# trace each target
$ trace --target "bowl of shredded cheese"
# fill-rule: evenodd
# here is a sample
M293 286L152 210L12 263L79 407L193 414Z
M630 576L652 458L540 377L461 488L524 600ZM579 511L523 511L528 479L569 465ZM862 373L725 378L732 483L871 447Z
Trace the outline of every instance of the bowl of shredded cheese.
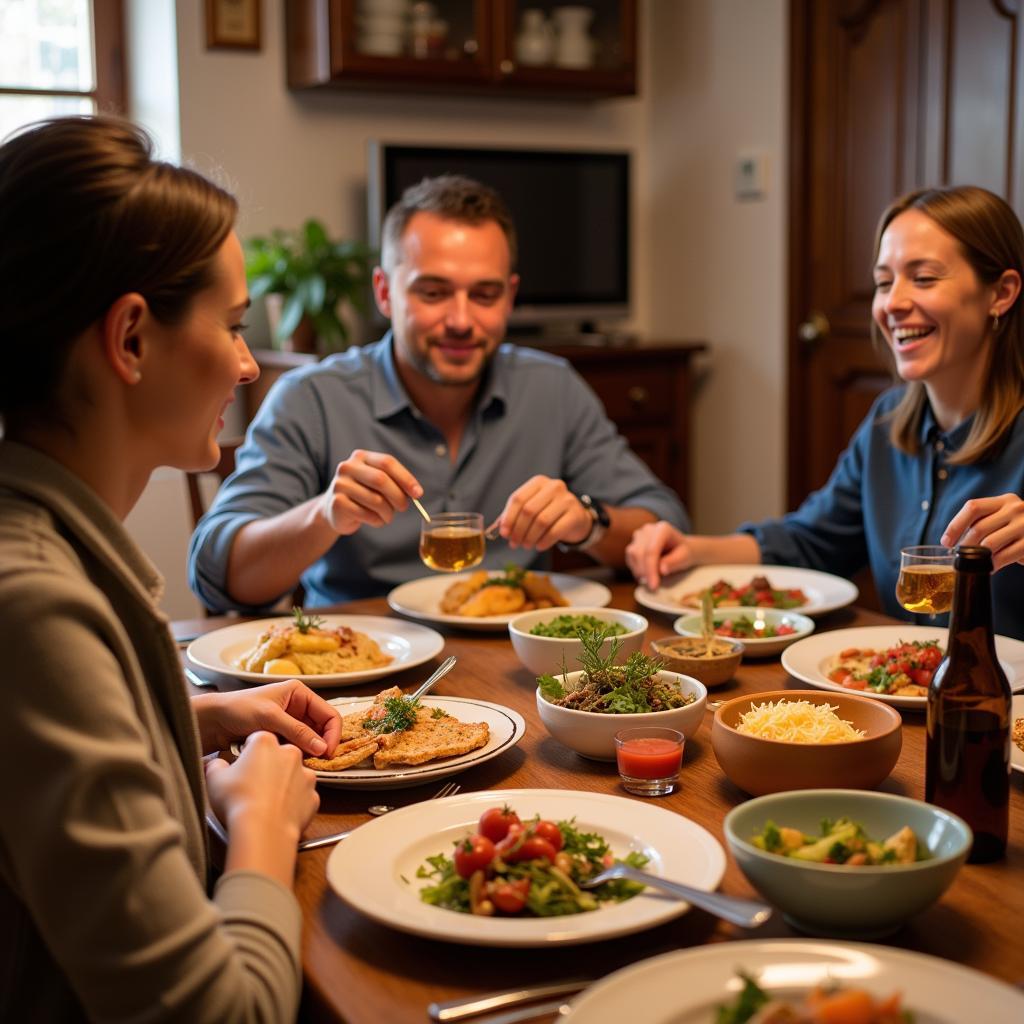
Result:
M838 787L869 789L878 785L892 772L902 746L902 719L897 710L872 698L815 690L781 690L734 698L718 707L712 725L712 747L722 769L732 782L750 794L759 795L790 790Z

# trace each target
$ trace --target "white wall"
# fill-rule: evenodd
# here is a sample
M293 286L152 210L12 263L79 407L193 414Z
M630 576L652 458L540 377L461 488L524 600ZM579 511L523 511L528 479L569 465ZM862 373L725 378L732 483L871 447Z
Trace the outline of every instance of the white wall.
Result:
M634 153L634 329L651 338L704 338L712 345L695 408L693 514L701 530L728 529L746 516L778 513L783 507L784 294L786 0L640 0L640 89L638 97L589 103L351 92L292 93L285 86L282 3L264 2L263 48L257 53L204 50L202 4L181 0L176 4L181 152L186 161L226 182L242 201L241 235L294 225L315 213L338 235L364 236L367 140L625 149ZM732 197L733 162L739 151L769 153L773 176L764 200L739 202ZM148 548L170 581L165 605L173 616L192 615L195 607L174 580L185 578L176 543ZM147 545L166 531L148 530Z

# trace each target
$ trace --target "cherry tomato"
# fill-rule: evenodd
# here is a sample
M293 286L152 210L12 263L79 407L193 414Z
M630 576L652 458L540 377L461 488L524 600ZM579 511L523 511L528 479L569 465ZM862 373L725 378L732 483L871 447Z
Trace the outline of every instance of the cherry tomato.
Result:
M489 896L497 909L504 913L512 914L522 911L526 904L530 887L530 879L520 879L513 881L502 881L493 883L490 887Z
M546 840L551 844L556 853L561 850L564 844L564 839L560 830L556 824L547 820L541 820L532 826L531 831L533 835Z
M478 834L473 834L456 846L453 859L456 871L460 877L468 879L475 871L485 869L495 857L495 847L492 841L485 836Z
M519 845L511 845L506 851L499 846L498 851L507 863L516 863L520 861L543 859L553 862L557 852L549 841L528 833Z
M485 836L493 842L497 843L505 838L513 825L517 826L521 824L519 816L506 805L502 807L490 808L481 815L478 824L478 830L480 834Z
M926 688L930 685L933 674L933 670L926 668L918 668L910 670L909 675L913 682L918 685Z

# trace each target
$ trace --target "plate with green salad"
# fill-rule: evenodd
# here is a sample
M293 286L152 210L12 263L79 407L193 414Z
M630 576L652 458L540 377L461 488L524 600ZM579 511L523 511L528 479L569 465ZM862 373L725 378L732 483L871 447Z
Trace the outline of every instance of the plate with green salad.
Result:
M648 872L710 891L717 888L727 864L722 846L708 831L681 815L627 798L591 792L529 789L485 791L409 805L361 826L331 852L326 871L328 883L343 901L373 920L403 932L446 941L494 947L538 947L587 943L649 929L687 912L688 905L636 887L617 884L605 891L582 892L575 883L601 865L616 861L642 865ZM489 818L499 818L514 811L524 831L495 837L496 853L479 840ZM482 900L492 904L484 913L472 912ZM483 887L471 896L470 880Z

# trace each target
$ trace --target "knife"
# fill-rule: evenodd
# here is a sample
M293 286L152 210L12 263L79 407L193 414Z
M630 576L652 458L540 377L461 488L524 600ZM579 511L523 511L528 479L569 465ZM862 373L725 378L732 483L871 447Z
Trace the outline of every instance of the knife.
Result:
M523 988L504 990L473 997L430 1004L427 1009L428 1017L439 1024L460 1020L508 1007L515 1006L545 997L563 995L578 992L590 985L594 979L576 978ZM563 1002L559 1001L529 1008L529 1014L515 1016L514 1020L528 1020L530 1015L559 1012ZM511 1024L510 1014L495 1019L491 1024Z

